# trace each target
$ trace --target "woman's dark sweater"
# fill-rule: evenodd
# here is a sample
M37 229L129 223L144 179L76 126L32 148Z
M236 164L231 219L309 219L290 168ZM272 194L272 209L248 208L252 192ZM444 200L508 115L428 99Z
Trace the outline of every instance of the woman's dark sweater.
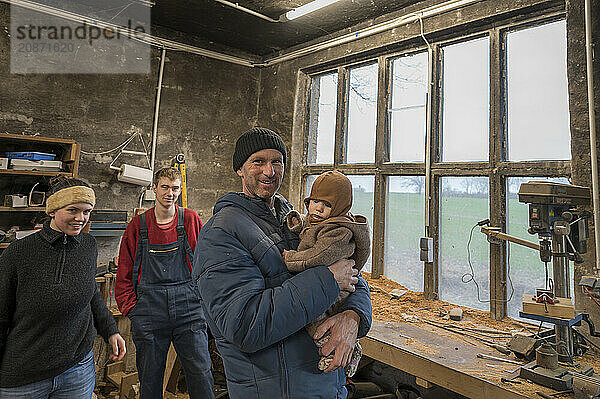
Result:
M92 348L97 332L106 340L113 334L118 332L115 321L105 305L95 282L97 248L95 239L85 232L73 237L52 229L47 222L42 230L12 243L0 256L0 387L16 387L39 381L59 375L81 361Z

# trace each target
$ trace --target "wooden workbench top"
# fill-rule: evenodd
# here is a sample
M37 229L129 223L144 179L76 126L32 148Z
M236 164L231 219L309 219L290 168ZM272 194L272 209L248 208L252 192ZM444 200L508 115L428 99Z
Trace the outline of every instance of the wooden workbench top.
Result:
M510 373L520 366L499 361L476 358L478 353L514 360L516 358L503 355L491 348L471 344L449 337L453 333L442 331L434 332L410 323L389 322L385 323L374 322L372 328L367 337L361 339L363 353L367 356L429 382L470 398L503 399L537 398L536 391L551 394L557 392L518 378L521 384L501 383L501 377L508 378ZM563 395L559 398L568 398L573 396Z
M458 323L448 320L448 311L457 306L440 300L424 300L422 292L411 291L384 277L372 280L368 274L363 273L370 286L373 309L373 326L367 337L360 339L365 355L427 381L468 397L477 399L514 398L540 398L535 391L552 394L556 391L519 379L520 384L501 382L501 377L508 378L512 371L518 369L518 365L491 360L477 358L478 353L518 360L513 356L507 356L477 340L457 333L453 330L462 328L471 335L475 334L501 345L506 345L511 335L518 332L527 334L538 331L538 326L512 319L507 317L502 320L492 320L487 312L460 306L464 312L464 319ZM578 364L592 366L596 372L600 372L600 358L597 353L590 350L584 356L574 359ZM398 297L389 294L395 289L406 290L405 294ZM573 395L563 394L556 398L573 398Z

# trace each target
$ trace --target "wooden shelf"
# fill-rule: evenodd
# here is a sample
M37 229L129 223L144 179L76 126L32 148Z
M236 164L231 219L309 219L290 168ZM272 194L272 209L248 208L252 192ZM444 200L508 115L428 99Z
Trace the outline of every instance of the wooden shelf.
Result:
M0 175L15 175L38 176L48 176L52 177L54 176L61 175L69 177L73 177L73 173L67 172L58 172L40 171L20 170L7 169L3 170L0 170Z
M45 212L46 208L42 206L36 207L20 207L14 208L12 207L0 206L0 212Z
M43 137L39 136L21 135L4 133L0 133L0 139L8 141L19 142L29 142L38 143L40 142L52 144L60 144L75 145L76 141L71 139L53 138Z
M19 193L26 194L23 190L30 190L33 185L37 183L41 185L37 190L44 190L51 178L58 176L70 178L78 178L80 155L80 145L75 140L69 139L0 133L0 147L3 152L32 153L43 153L54 154L56 161L62 162L62 170L58 171L41 170L28 170L0 169L0 227L5 230L13 226L18 226L24 230L33 229L35 224L42 220L45 212L45 205L41 206L13 207L1 206L5 204L4 197L11 194ZM8 247L8 243L2 243L0 247L0 252Z

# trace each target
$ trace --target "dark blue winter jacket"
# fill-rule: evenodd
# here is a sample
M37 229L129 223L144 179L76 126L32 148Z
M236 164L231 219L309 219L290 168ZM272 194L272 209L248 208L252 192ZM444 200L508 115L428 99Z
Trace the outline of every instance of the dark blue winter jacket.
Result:
M346 398L345 377L343 369L328 373L321 373L317 367L319 356L316 346L304 328L332 305L339 293L339 288L332 274L326 266L314 267L295 275L290 274L286 268L281 253L282 249L297 249L298 239L286 227L285 216L292 206L278 194L275 199L276 218L263 200L250 198L240 193L230 193L217 200L212 217L201 230L195 253L194 274L203 302L207 322L216 340L219 351L223 358L230 399L287 399ZM353 309L360 317L359 336L365 336L371 326L371 303L367 284L361 277L355 291L344 304L342 310Z

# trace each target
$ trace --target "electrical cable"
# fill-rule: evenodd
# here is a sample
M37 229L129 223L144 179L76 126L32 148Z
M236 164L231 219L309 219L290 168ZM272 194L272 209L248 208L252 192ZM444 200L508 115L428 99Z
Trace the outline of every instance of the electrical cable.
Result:
M419 15L420 30L420 34L422 38L426 44L429 50L431 50L431 46L429 42L426 38L424 34L423 19L423 15L422 11Z
M477 300L482 303L489 303L491 300L481 300L480 295L480 288L475 278L474 268L473 267L471 261L470 245L474 229L478 226L475 224L471 229L467 246L468 263L471 271L470 273L466 273L461 277L461 281L466 284L472 281L475 285L477 294Z
M129 136L130 137L116 147L112 149L100 152L89 152L82 150L81 151L82 154L89 155L103 155L111 153L116 151L120 149L130 143L135 137L135 136L139 134L138 132L134 132Z
M511 273L510 252L510 243L507 247L507 277L510 283L511 287L511 293L509 297L505 302L510 302L513 298L515 291L514 284L511 277Z
M472 281L476 285L477 299L480 303L490 303L491 301L509 303L512 299L515 291L513 282L510 276L510 265L507 270L508 275L508 279L511 285L511 293L508 299L500 300L495 300L490 299L486 300L481 300L480 295L480 288L478 283L475 278L474 268L473 268L471 260L470 244L471 244L473 232L476 227L485 225L490 223L489 219L485 219L475 224L472 228L469 235L469 239L467 243L467 258L470 269L470 273L466 273L461 277L461 281L466 284Z
M588 295L596 304L597 305L600 307L600 303L592 296L587 287L583 286L585 287L583 287L585 291Z

